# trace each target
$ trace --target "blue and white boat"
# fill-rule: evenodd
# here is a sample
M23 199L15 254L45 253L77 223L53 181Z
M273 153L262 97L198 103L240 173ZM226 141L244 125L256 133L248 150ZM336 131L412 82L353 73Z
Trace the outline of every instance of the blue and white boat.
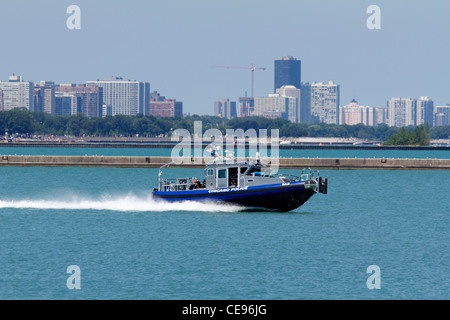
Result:
M219 157L213 152L214 159L206 165L205 176L202 182L196 177L169 179L162 179L162 169L171 165L172 162L161 167L159 171L158 187L153 190L153 198L171 202L182 201L216 202L231 203L241 206L248 210L266 210L287 212L300 207L316 193L327 194L327 179L320 177L319 170L305 169L297 176L282 174L270 174L270 168L260 162L258 157L253 161L236 161L233 156Z

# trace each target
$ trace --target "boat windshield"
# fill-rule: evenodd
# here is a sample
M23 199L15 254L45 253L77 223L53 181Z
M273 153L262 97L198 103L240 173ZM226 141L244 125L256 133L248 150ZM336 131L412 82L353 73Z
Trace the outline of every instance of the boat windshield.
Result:
M263 167L257 166L252 166L246 171L246 175L259 176L268 176L271 174L271 170L272 169Z

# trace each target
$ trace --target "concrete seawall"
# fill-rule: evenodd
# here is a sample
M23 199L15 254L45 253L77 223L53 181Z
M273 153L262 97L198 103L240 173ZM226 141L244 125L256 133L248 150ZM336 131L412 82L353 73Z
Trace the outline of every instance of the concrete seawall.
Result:
M450 159L409 159L343 158L279 158L279 167L286 169L312 168L323 169L368 169L401 170L450 170ZM115 167L138 168L151 168L159 167L171 161L170 157L105 156L35 156L13 155L0 155L0 166L8 166L29 167L33 166L52 167ZM192 157L186 157L182 158L178 158L178 163L171 166L186 167L204 167L204 163ZM269 163L270 159L262 159L262 163Z

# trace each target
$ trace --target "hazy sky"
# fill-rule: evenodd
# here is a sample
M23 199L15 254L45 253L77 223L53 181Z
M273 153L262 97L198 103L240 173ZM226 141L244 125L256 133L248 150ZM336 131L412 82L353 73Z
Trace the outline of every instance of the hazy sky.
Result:
M50 80L60 83L83 83L88 80L104 79L113 76L150 82L151 90L184 102L184 112L203 114L214 114L214 101L227 98L235 101L247 91L250 96L251 71L247 70L212 68L216 65L224 65L250 67L251 63L268 69L255 71L255 96L264 96L273 92L274 60L283 56L292 55L302 61L302 81L334 81L341 85L341 106L355 98L361 105L384 106L391 97L412 97L429 96L438 105L450 104L450 1L397 0L393 1L337 0L292 1L278 0L228 0L224 1L176 0L140 1L132 0L0 0L0 79L5 81L13 73L31 81ZM65 11L69 5L78 5L81 10L81 30L69 30L65 24L69 16ZM371 14L366 13L368 5L378 5L381 10L381 30L369 30L365 24Z

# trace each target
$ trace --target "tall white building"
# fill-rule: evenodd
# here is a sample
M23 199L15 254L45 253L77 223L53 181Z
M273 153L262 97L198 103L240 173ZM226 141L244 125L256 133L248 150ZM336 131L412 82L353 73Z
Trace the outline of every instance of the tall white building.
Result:
M339 125L345 124L350 125L360 124L361 123L368 126L374 126L375 115L374 112L374 108L367 106L362 106L358 104L356 100L352 100L349 104L339 107Z
M303 122L310 122L311 120L311 85L309 82L303 83L302 81L300 89L301 90L300 107L300 121Z
M321 122L332 124L339 124L339 113L338 109L340 101L340 86L332 81L327 82L329 83L320 82L311 84L311 116Z
M34 101L33 103L34 86L33 82L24 82L22 76L16 76L14 75L9 77L9 82L4 82L0 81L0 89L2 94L0 95L2 111L6 111L11 110L15 108L25 108L31 111L34 111Z
M430 128L431 127L433 126L434 110L434 101L425 96L423 96L416 100L416 121L415 125L423 125L428 124Z
M418 99L404 98L391 98L387 103L387 124L390 126L402 127L407 126L414 126L423 125L427 123L430 127L433 126L434 108L434 104L432 100L427 97L422 97Z
M107 108L111 108L111 114L116 115L120 114L127 115L134 115L139 114L149 115L150 91L150 84L147 82L143 82L132 80L125 80L122 78L115 77L109 80L86 81L86 86L97 86L103 88L103 104L107 106Z
M254 97L254 104L253 113L249 116L257 116L269 118L281 118L295 122L296 116L297 98L293 97L286 97L279 94L269 94L268 97Z
M391 98L387 103L387 124L390 126L402 127L407 126L415 126L416 101L410 98Z
M301 91L301 90L296 88L295 86L290 85L286 85L276 89L276 93L283 97L289 97L294 98L296 99L295 103L295 107L289 109L288 115L288 119L292 122L299 123L302 121L306 121L301 119L300 105Z
M339 123L340 125L344 124L349 125L363 124L367 126L376 126L380 124L385 123L385 108L374 107L366 106L362 106L358 104L356 100L352 100L349 104L339 107Z

